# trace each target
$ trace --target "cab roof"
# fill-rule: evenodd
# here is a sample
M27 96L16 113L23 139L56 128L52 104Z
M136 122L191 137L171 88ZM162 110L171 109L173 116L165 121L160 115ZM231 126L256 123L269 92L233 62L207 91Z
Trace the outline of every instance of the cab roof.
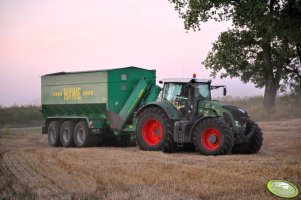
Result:
M166 78L168 79L163 79L159 82L162 83L187 83L191 82L202 83L211 83L211 80L209 79L199 79L183 78Z

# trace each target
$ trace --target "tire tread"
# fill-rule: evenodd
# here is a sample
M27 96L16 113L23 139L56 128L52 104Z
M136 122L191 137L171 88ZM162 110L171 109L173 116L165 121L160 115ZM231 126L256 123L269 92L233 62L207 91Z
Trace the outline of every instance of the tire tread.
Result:
M138 117L137 124L136 133L136 137L137 143L140 149L142 150L155 151L159 151L161 150L166 153L173 152L175 148L175 145L172 139L173 139L173 121L169 119L165 112L161 109L157 107L151 107L142 111ZM158 144L158 145L154 146L150 146L145 143L141 132L144 121L148 119L146 118L149 117L154 116L161 119L163 128L165 135L163 135L163 141Z
M243 145L241 144L235 145L232 150L232 153L235 154L251 154L258 153L260 150L262 145L263 139L263 133L262 133L260 128L259 127L254 121L250 120L248 120L246 130L247 132L247 129L252 129L256 132L254 132L254 136L251 141L252 142ZM245 134L247 134L246 132Z
M233 133L229 126L228 125L223 119L215 117L211 117L203 120L198 124L194 132L194 143L196 147L196 148L201 154L208 155L224 155L230 153L233 147L234 143L234 138ZM220 148L214 151L209 151L203 148L201 144L201 141L197 141L203 131L203 130L208 127L212 127L217 128L220 132L222 136L223 140L222 140Z

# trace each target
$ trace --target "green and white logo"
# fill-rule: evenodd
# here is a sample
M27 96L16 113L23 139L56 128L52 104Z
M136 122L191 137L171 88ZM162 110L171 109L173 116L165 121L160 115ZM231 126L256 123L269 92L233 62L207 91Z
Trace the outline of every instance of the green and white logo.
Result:
M292 184L286 181L280 180L272 180L267 183L267 187L270 192L275 195L284 198L292 198L297 196L298 195L298 191L297 187L296 187Z

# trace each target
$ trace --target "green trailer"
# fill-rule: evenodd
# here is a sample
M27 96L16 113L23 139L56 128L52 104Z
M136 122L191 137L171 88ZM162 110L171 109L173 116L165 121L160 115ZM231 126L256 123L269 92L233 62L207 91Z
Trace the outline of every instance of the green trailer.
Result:
M116 137L126 140L130 139L135 129L135 122L133 119L134 112L143 105L156 100L160 90L156 83L156 71L133 67L124 68L92 71L74 72L62 72L44 75L41 79L42 108L42 112L45 122L42 132L49 134L49 144L56 146L62 145L67 147L75 145L78 146L88 146L93 141L97 141L101 136L101 139ZM61 135L61 129L65 129ZM71 134L75 131L76 134Z

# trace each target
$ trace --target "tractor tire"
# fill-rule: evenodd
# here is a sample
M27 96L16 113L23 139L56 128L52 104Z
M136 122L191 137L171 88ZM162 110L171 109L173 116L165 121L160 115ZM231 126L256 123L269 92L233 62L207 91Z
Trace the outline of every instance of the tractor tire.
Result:
M75 146L74 141L74 122L70 121L65 121L62 125L60 131L60 139L62 146L67 147L71 147Z
M230 153L232 149L234 142L234 138L233 133L230 128L224 120L220 118L207 118L200 122L197 126L194 132L194 144L196 145L196 149L202 154L207 155L222 155Z
M53 121L49 124L48 129L48 142L50 146L54 146L56 147L61 146L60 137L60 131L61 123L57 121Z
M247 135L251 132L254 131L254 134L249 143L235 144L232 150L233 155L234 154L251 154L259 152L259 151L261 148L263 140L263 134L261 131L261 130L255 122L249 119L246 126L245 135Z
M80 121L75 125L74 132L74 138L75 146L80 148L84 147L95 146L99 141L97 137L92 135L89 133L89 129L86 121Z
M144 110L138 117L136 132L136 136L137 142L141 150L145 150L152 151L157 151L161 150L164 152L171 152L175 149L173 141L173 123L162 109L156 107L152 107Z

